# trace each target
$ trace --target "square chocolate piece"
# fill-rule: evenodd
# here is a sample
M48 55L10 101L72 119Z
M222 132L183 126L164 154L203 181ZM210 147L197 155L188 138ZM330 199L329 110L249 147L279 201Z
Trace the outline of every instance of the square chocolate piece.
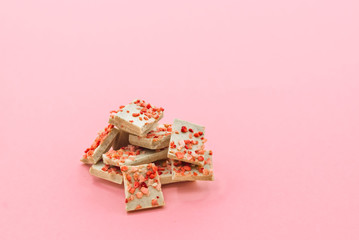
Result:
M122 173L119 167L107 165L101 161L97 163L91 166L91 167L89 170L90 174L97 177L113 182L118 184L122 184L123 178Z
M204 133L205 127L201 126L181 120L175 119L172 127L172 131L169 148L167 158L178 160L198 165L203 165L204 158L203 155L205 151L204 143L207 141L204 137Z
M124 182L126 209L127 211L131 211L149 208L159 207L165 205L163 194L161 188L161 184L157 170L157 167L152 163L147 164L136 166L121 166L121 171L123 172Z

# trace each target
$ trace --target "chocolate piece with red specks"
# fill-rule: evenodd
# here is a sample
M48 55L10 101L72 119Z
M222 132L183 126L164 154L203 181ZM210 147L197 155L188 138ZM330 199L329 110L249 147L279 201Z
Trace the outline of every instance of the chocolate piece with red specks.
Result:
M91 146L85 150L85 154L83 156L81 160L83 163L90 164L96 164L102 157L102 155L110 149L114 140L118 134L118 131L113 125L109 124L108 126L98 133L98 135Z
M175 180L204 180L213 181L213 172L212 155L212 151L205 151L204 155L203 166L196 165L185 162L178 161L174 160L172 163L172 179Z
M126 208L127 211L132 211L142 209L158 207L165 205L163 194L161 188L161 184L156 165L152 163L148 164L133 166L122 166L121 171L123 172L124 180L124 184Z
M172 125L170 124L161 124L153 129L149 132L143 137L137 136L130 134L129 138L129 142L133 145L139 146L142 147L149 149L161 149L167 147L168 147L171 135L172 129Z
M145 136L158 121L163 117L163 113L164 109L155 107L148 103L142 100L136 100L125 106L121 106L117 111L112 111L110 116L109 123L115 125L118 129L123 130L131 134L138 136Z
M113 182L118 184L122 184L123 178L122 173L119 167L107 165L101 161L97 163L91 166L91 167L89 170L90 174L97 177Z
M137 165L149 163L166 158L168 150L167 148L155 150L151 150L132 145L128 145L128 146L120 148L119 150L111 150L104 154L103 155L103 160L105 164L116 166L129 165Z
M205 127L201 126L181 120L175 118L172 128L172 132L167 156L168 158L182 161L194 164L203 166L203 155L205 151L204 143L207 141L204 137L204 133Z

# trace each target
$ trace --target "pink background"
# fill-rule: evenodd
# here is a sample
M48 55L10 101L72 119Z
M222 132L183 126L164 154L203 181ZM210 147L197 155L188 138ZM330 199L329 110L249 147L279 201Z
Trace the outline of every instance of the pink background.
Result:
M359 2L355 0L311 0L169 1L73 1L6 1L0 1L0 81L1 120L0 229L1 239L74 239L133 239L137 237L153 239L276 239L359 239L359 233L359 24ZM93 140L97 132L106 125L109 111L136 98L141 98L165 109L164 122L171 122L175 117L205 125L208 144L214 153L215 181L178 184L162 187L167 205L163 208L126 214L123 187L94 178L88 174L88 167L78 162L83 152Z

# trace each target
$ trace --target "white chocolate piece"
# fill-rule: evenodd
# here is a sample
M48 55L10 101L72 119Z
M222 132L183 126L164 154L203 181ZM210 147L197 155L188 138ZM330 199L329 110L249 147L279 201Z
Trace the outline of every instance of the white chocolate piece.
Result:
M157 160L165 159L167 154L168 149L150 150L146 149L136 146L129 145L118 150L111 150L105 154L103 154L103 160L105 164L116 166L128 165L129 166L144 164L153 162Z
M172 127L172 131L169 148L167 158L178 160L198 165L203 165L204 144L206 140L204 136L205 127L190 123L179 119L175 119Z
M172 177L172 161L174 160L169 159L165 159L163 160L159 160L153 163L157 166L158 170L158 172L160 179L162 185L179 182L187 181L188 180L179 179L173 180Z
M163 194L161 188L161 183L157 171L157 167L152 163L147 164L136 166L122 166L121 171L123 172L124 182L124 186L126 201L126 210L130 211L149 208L159 207L165 205Z
M88 164L95 164L100 160L101 160L103 154L105 153L111 148L113 141L117 135L118 134L118 130L110 125L108 126L98 133L98 136L95 141L91 147L86 150L90 151L86 153L85 154L81 160L83 163ZM93 150L89 150L92 147L97 145L96 142L100 144ZM93 154L88 154L92 151L93 151ZM108 133L105 132L108 131Z
M156 124L163 116L163 108L157 108L152 106L144 101L140 100L136 100L125 106L121 106L117 112L111 114L109 121L109 123L115 125L119 129L138 136L144 136L150 131L154 124Z
M129 145L129 133L126 132L122 130L118 130L119 132L116 138L114 139L112 147L115 150L117 150L128 145Z
M90 174L96 177L97 177L113 182L118 184L122 184L123 178L122 173L119 167L112 166L106 165L101 161L96 164L92 165L90 169L89 170Z
M212 156L212 152L210 151L205 151L204 158L205 158L203 167L201 166L179 161L174 160L172 163L172 179L175 180L196 180L213 181L213 171Z
M149 149L161 149L167 147L168 147L170 141L172 128L170 124L161 124L147 133L144 137L137 136L130 134L129 136L129 140L130 144L142 147Z

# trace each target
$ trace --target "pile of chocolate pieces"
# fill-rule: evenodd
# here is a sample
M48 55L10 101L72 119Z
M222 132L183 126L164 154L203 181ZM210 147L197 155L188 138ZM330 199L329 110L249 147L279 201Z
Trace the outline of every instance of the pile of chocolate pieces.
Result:
M90 148L86 149L82 159L83 163L92 165L89 171L91 175L119 184L124 184L126 209L128 211L164 206L165 202L161 188L162 185L178 182L201 180L213 181L212 151L205 149L204 127L178 119L174 120L173 124L160 124L159 122L163 116L164 109L156 107L142 100L136 100L125 106L120 106L119 109L110 113L109 125L100 132Z

